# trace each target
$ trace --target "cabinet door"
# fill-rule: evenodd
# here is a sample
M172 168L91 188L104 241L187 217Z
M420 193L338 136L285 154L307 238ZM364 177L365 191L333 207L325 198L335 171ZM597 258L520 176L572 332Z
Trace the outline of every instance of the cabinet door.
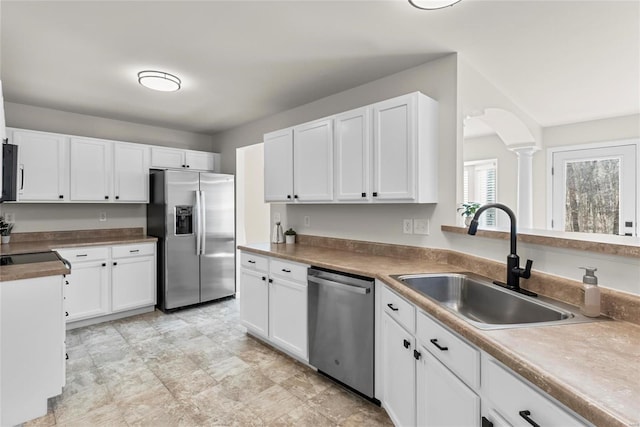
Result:
M294 199L301 201L309 201L316 202L333 200L333 147L332 118L294 127L293 148L294 159L293 163L294 171Z
M60 201L69 199L69 182L68 178L69 170L68 147L68 139L61 135L15 130L13 134L13 143L19 146L18 153L19 174L18 179L18 201Z
M71 201L87 201L102 202L111 200L111 168L112 142L99 140L76 138L71 138L70 145L70 159Z
M336 116L334 120L335 126L335 181L336 199L341 201L346 200L367 200L371 195L369 190L370 172L370 108L360 108Z
M274 343L308 361L307 303L307 284L298 283L281 279L273 278L269 288L269 336Z
M151 147L151 166L155 168L182 168L186 167L185 156L184 150L177 149L166 147Z
M411 201L415 199L416 176L417 136L416 122L417 118L417 93L381 102L373 105L373 119L374 123L373 142L374 153L373 158L373 193L374 199L385 200Z
M114 143L114 199L119 202L139 202L144 203L148 202L149 162L149 148L141 144L119 143Z
M185 161L188 168L197 170L210 171L214 171L214 164L215 158L214 153L203 152L195 151L185 151Z
M124 311L156 304L156 279L155 259L152 255L143 257L125 258L114 260L112 263L112 276L111 280L112 286L112 312Z
M440 427L449 426L453 427L460 426L480 426L480 400L478 396L423 347L420 347L417 365L417 424L421 426L436 426Z
M66 302L67 322L108 314L109 310L109 271L106 258L105 260L80 263L72 263L72 274L67 276L68 283L66 290Z
M275 132L265 135L264 148L264 181L265 188L264 192L265 202L293 201L293 133L292 129L286 129L282 131Z
M243 324L254 332L268 338L268 314L269 304L267 274L247 270L243 268L240 273L240 318Z
M382 339L383 347L383 370L384 406L395 425L402 426L416 426L416 412L415 381L416 377L415 360L412 355L415 348L415 338L407 332L394 320L384 313L382 319L383 335Z

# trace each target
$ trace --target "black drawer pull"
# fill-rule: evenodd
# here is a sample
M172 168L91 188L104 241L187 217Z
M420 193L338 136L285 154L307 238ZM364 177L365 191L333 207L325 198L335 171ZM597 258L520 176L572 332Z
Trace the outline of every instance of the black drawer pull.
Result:
M109 196L107 195L105 195L104 199L107 200L109 199Z
M362 192L361 195L362 198L366 198L366 193L364 192Z
M68 360L69 358L69 357L68 353L65 353L65 359Z
M399 308L394 307L392 303L388 303L387 305L391 310L395 312L395 311L399 311Z
M65 197L63 195L59 195L59 199L63 199Z
M448 347L444 346L444 347L439 345L437 341L439 340L435 339L430 339L430 342L436 346L439 350L443 351L447 351L448 349Z
M101 265L102 267L106 267L107 264L106 263L102 263Z
M273 283L273 279L269 278L268 281L268 283Z
M67 280L65 280L65 285L69 285L69 281Z
M266 281L266 277L264 276L263 276L260 278L264 281Z
M291 199L291 195L287 195L287 199Z
M484 416L480 419L482 420L481 427L493 427L493 423L485 417Z
M248 260L248 263L253 264L255 264L257 262L253 260Z
M531 426L536 427L540 427L539 424L538 424L529 417L531 414L532 413L528 410L522 410L524 411L519 411L519 415L528 422Z
M76 257L86 257L89 255L87 254L77 254Z
M421 353L419 351L415 350L414 349L413 354L415 359L418 360L420 359L421 355Z
M128 252L133 253L138 253L139 251L139 249L135 249L137 250L131 250Z
M65 311L65 317L68 317L69 315L68 311Z
M290 273L291 271L292 270L288 269L283 268L282 271L286 273Z
M119 196L115 196L115 199L118 200L119 198Z
M378 195L378 193L377 192L373 192L372 195L373 197L377 197Z
M408 340L404 339L403 342L403 344L404 348L408 349L409 348L411 344Z
M113 262L113 266L117 266L117 262Z

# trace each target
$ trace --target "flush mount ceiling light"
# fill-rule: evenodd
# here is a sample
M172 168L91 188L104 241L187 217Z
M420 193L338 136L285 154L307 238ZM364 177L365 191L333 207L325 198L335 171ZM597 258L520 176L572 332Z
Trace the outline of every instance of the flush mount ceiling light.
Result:
M452 6L462 0L408 0L411 5L419 9L426 10L435 10L444 8Z
M181 80L177 77L169 73L158 71L152 71L142 71L138 73L138 81L141 85L154 90L167 92L180 90L181 84Z

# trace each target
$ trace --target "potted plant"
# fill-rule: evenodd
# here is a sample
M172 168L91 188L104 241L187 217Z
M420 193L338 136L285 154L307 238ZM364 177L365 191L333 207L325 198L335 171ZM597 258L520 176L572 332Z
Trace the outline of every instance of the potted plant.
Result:
M462 203L461 207L458 208L457 211L462 211L461 216L464 217L464 222L466 226L469 226L473 217L480 206L480 203L474 202L468 202L466 203Z
M295 242L296 234L295 230L292 229L294 228L290 228L284 232L286 245L287 244L294 244Z
M6 222L4 216L0 216L0 228L1 244L5 244L9 243L10 239L11 232L13 228L14 224Z

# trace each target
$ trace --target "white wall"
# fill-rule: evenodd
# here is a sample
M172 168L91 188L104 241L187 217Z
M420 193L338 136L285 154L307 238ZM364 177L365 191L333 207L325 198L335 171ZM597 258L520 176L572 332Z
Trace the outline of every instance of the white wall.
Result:
M206 151L211 151L211 136L177 130L122 121L20 104L6 102L5 106L7 127L11 127L140 143L161 145ZM14 213L16 222L14 232L93 229L130 227L146 227L146 206L141 204L135 205L115 204L46 204L2 203L0 207L0 213ZM107 211L107 221L103 222L98 221L99 211Z
M213 136L214 150L222 154L222 167L224 172L233 172L235 149L249 141L261 140L264 133L312 120L415 91L419 91L439 101L439 164L444 165L455 165L457 161L457 146L461 141L461 131L457 126L459 114L457 108L457 55L453 54L439 59L333 95L316 101ZM372 241L443 247L447 244L439 228L440 223L455 223L457 186L455 167L441 167L439 173L440 190L438 205L306 205L302 206L282 205L272 205L272 215L278 211L285 227L293 227L302 233L341 237ZM429 236L406 235L402 233L402 221L406 218L428 218L433 225ZM311 217L311 226L306 228L302 226L305 214Z

